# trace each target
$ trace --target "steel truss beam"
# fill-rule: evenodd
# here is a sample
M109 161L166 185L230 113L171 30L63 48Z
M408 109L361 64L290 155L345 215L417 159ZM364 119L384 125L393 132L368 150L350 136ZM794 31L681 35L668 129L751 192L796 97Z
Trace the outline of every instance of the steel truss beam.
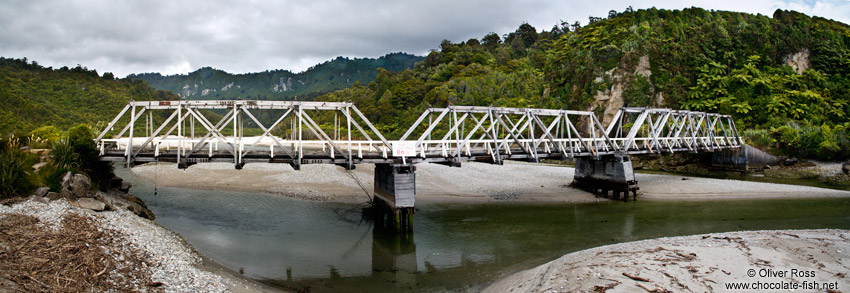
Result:
M248 101L131 101L95 139L103 158L108 159L121 155L129 166L136 162L161 161L173 161L184 166L199 162L232 161L239 169L247 161L257 161L263 157L272 162L287 162L299 167L308 156L315 161L327 162L323 157L330 157L332 162L352 169L357 159L362 159L363 147L373 152L380 152L383 158L392 152L391 145L351 102ZM335 116L346 120L343 126L335 120L333 126L321 125L313 119L313 115L320 116L327 112L333 112ZM139 119L146 112L155 112L164 113L161 123L156 127L153 113L148 119ZM244 133L245 125L263 131L260 136L245 137ZM262 122L255 113L274 111L273 121ZM124 128L112 138L106 138L122 120ZM210 119L219 115L211 111L225 111L214 125ZM134 129L145 130L146 136L134 137ZM202 136L195 136L195 125L201 125ZM288 138L279 137L273 133L288 132ZM170 126L169 131L160 136L161 131ZM123 117L127 112L131 113L129 117ZM292 129L283 126L292 124ZM231 132L227 125L233 125ZM191 132L187 132L187 122ZM334 136L328 135L329 129Z
M95 140L104 159L127 162L170 161L186 164L201 162L233 162L238 167L247 162L285 162L297 167L306 163L333 163L352 169L356 163L413 163L425 161L455 164L470 160L485 161L500 164L505 160L571 159L577 157L596 157L618 153L635 154L712 151L739 147L743 144L731 116L711 113L655 108L620 108L606 125L591 111L465 106L426 109L399 140L388 141L351 102L245 101L135 101L129 103ZM401 142L413 143L415 157L397 158L387 156L394 153L393 144ZM106 138L116 125L125 125L113 138ZM244 136L244 126L259 132L257 136ZM134 128L147 134L133 140ZM162 122L155 126L154 112L164 114L158 116ZM200 125L202 133L195 135L195 125ZM169 131L160 136L161 131L170 126ZM140 119L148 112L150 119ZM214 125L211 118L219 119Z

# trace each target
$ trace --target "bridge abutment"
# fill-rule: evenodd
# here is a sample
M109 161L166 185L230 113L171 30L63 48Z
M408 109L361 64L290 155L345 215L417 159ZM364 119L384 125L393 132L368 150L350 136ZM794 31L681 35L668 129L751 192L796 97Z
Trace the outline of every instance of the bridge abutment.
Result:
M610 195L612 199L619 200L622 194L622 200L628 201L630 192L636 201L638 186L635 178L631 160L629 156L621 153L611 155L604 155L597 158L591 157L580 157L576 158L575 176L572 186L597 194L601 194L606 197Z
M376 224L383 225L394 228L398 231L405 231L412 232L415 198L415 166L411 165L395 164L375 164L374 179L374 205L376 209Z

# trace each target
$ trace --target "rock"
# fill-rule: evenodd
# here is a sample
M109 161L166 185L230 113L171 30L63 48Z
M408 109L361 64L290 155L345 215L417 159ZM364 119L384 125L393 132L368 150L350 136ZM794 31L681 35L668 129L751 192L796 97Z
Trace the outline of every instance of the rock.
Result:
M76 200L77 198L74 194L70 189L62 189L59 194L59 198L65 198L72 202Z
M794 165L798 163L798 159L796 158L789 158L785 160L784 163L785 166L790 166Z
M119 188L121 187L123 182L123 178L117 176L113 176L115 177L112 177L110 183L112 188Z
M42 187L38 188L34 191L34 195L41 197L43 197L47 195L49 191L49 188L47 187Z
M61 196L59 193L55 192L49 192L44 196L48 199L52 201L52 200L56 200L62 197Z
M91 188L91 181L86 175L82 174L75 174L72 179L70 189L76 197L92 197Z
M842 170L844 174L846 174L850 175L850 162L844 162L846 163L842 164Z
M96 211L103 211L106 206L104 203L95 199L86 197L88 198L81 198L77 201L78 205L82 208L85 208Z
M34 164L32 167L34 172L38 172L39 169L44 166L47 165L47 162L41 162Z
M66 173L65 174L61 181L61 187L62 189L66 189L70 188L71 182L71 180L73 176L71 172L70 171Z
M106 203L109 210L118 210L125 209L141 217L152 220L156 219L154 215L146 206L143 201L134 196L118 192L114 191L114 190L108 193L100 192L97 193L97 198Z
M23 146L18 149L21 151L28 151L32 149L31 147L27 146Z
M120 189L118 190L125 193L129 192L129 190L132 186L132 184L128 182L122 182L121 186L117 189Z
M41 196L35 195L34 195L30 197L30 200L37 202L43 203L47 203L50 201L46 198Z

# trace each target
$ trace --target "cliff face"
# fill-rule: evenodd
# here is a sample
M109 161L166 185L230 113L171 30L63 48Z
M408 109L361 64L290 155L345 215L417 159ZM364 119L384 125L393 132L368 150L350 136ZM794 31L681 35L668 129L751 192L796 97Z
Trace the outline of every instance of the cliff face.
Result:
M785 65L790 66L793 70L799 74L801 74L810 68L809 56L810 54L809 49L805 48L797 53L785 56L783 60Z
M296 73L286 70L277 70L243 74L233 74L209 67L205 67L186 75L163 76L157 73L148 73L129 75L128 79L144 80L157 89L173 91L184 99L238 99L287 100L295 99L308 100L327 92L349 87L356 82L366 84L374 80L378 73L377 68L383 68L389 71L399 71L410 68L424 58L404 53L393 53L376 59L370 58L358 58L352 59L340 57L317 65L301 73Z
M637 65L633 69L617 67L605 72L600 76L596 78L595 82L610 85L603 90L598 90L594 96L594 100L587 110L604 109L601 116L597 118L602 120L603 125L607 125L613 118L616 113L620 108L625 106L632 107L655 106L661 106L665 104L662 92L655 93L651 80L651 67L649 55L644 55L639 58ZM645 83L649 84L648 93L639 93L646 94L653 99L644 99L640 100L630 99L630 92L626 92L626 89L633 89L638 87L638 83Z

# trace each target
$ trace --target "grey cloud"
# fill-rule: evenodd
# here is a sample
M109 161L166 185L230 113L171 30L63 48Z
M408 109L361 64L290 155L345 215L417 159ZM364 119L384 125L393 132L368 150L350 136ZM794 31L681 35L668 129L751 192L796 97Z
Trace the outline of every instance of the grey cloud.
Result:
M457 42L480 37L491 31L501 35L512 31L525 20L539 29L549 29L560 19L585 23L589 15L605 16L611 8L620 11L630 4L637 8L653 7L679 9L691 6L700 6L712 9L740 10L769 14L778 7L799 6L803 12L830 13L820 4L758 0L743 8L739 1L700 1L684 4L680 1L644 1L602 0L591 2L550 1L418 0L311 1L301 0L279 1L146 1L47 0L43 1L12 1L0 6L0 57L27 57L49 66L73 66L81 64L102 72L110 71L119 76L139 72L185 73L203 66L211 66L232 72L248 72L278 69L303 70L312 65L338 56L357 57L376 57L391 52L401 51L424 55L445 39ZM830 7L838 6L846 11L848 5L832 1Z

